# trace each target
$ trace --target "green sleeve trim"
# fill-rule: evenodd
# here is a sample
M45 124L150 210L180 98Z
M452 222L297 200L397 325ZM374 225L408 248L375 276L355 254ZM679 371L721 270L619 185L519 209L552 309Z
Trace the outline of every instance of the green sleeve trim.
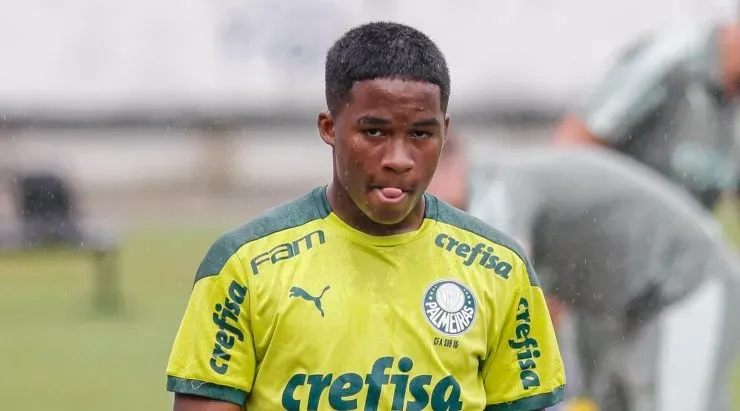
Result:
M175 393L191 395L232 403L241 406L245 404L248 393L242 390L230 387L189 379L185 379L172 376L167 376L167 391Z
M218 275L231 257L245 244L281 231L300 226L321 218L325 218L327 204L323 187L319 187L301 197L285 204L269 209L249 222L224 234L214 242L199 266L194 282L207 277Z
M448 224L469 232L486 239L494 243L507 248L517 254L526 265L528 277L531 286L541 287L539 279L529 259L521 248L512 238L477 218L454 207L442 201L431 195L427 194L429 199L434 203L436 211L436 220L443 223ZM434 218L434 216L428 214L427 218Z
M497 404L487 405L484 411L532 411L549 408L563 401L565 390L565 385L563 385L558 387L549 393L540 394L529 397L522 398L511 402Z

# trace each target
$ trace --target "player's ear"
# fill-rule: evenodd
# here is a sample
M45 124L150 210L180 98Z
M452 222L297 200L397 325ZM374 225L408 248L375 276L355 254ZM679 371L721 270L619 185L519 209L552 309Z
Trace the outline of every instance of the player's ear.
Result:
M327 111L320 113L318 117L317 124L319 132L323 141L328 145L334 147L335 143L335 122L333 117L331 113Z
M447 142L447 141L450 129L450 118L449 114L445 114L445 116L443 128L443 135L442 148Z

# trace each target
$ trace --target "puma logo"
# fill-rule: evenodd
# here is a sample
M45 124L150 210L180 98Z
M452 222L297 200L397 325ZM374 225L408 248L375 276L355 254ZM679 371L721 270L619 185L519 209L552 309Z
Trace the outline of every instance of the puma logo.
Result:
M299 297L309 302L313 302L322 317L324 317L324 312L321 305L321 299L326 291L330 289L330 286L326 286L318 297L315 297L311 295L303 289L299 287L295 286L291 287L289 297Z

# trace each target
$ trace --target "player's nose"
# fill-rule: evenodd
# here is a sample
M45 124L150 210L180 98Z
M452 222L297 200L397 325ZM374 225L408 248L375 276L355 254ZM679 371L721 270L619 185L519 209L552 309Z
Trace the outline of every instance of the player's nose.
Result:
M398 173L406 172L414 168L415 163L413 159L412 152L413 148L410 142L405 138L395 138L395 137L387 140L382 163L383 168L391 170Z

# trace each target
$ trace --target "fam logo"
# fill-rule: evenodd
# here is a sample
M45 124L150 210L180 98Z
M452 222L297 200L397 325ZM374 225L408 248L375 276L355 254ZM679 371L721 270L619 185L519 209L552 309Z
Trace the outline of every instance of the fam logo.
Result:
M477 311L477 302L470 289L461 283L453 280L439 280L428 287L424 294L422 308L427 321L438 331L448 336L460 336L469 330L475 319Z
M259 275L260 265L264 264L275 265L282 261L291 259L300 256L302 251L308 251L318 245L322 245L326 242L325 233L321 230L317 230L306 235L291 242L278 245L268 251L263 252L252 259L250 263L254 275Z

